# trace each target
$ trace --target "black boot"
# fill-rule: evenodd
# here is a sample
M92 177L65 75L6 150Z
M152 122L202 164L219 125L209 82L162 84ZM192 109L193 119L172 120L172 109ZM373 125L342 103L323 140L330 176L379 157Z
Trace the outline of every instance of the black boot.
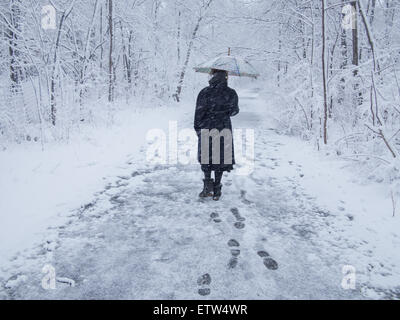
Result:
M213 196L213 200L218 201L222 194L221 190L222 186L222 184L218 183L219 184L214 183L214 187L213 188L214 192Z
M213 191L214 181L213 179L203 179L204 185L202 192L199 195L199 197L208 197L213 195Z

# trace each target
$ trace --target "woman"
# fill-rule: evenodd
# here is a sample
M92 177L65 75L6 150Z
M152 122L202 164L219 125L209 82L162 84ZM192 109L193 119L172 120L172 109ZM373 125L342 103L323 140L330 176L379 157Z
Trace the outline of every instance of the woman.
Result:
M221 193L221 180L223 172L232 170L235 163L233 146L232 127L230 117L239 113L238 98L237 92L227 86L228 73L223 70L212 69L210 73L212 78L209 81L209 86L201 90L197 99L194 123L194 128L198 136L198 160L204 173L204 186L202 192L198 195L201 197L213 196L213 200L219 200ZM211 177L211 171L214 171L215 182Z

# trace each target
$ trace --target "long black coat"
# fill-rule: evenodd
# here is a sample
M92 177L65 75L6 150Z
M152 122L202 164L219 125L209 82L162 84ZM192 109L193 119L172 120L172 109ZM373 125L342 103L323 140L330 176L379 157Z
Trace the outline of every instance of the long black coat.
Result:
M233 145L233 139L232 126L230 117L239 113L238 98L236 91L228 87L226 78L224 73L216 73L209 82L209 86L201 90L197 99L194 121L194 128L198 136L198 160L201 165L203 171L209 170L226 171L232 170L235 163ZM219 148L215 142L213 146L212 134L221 134L220 140L219 157L216 151ZM207 136L209 141L208 158L205 152L207 144ZM202 149L203 151L203 160L202 157ZM230 148L232 151L230 156ZM201 129L208 129L209 131ZM211 133L209 136L207 132ZM213 160L213 154L215 155Z

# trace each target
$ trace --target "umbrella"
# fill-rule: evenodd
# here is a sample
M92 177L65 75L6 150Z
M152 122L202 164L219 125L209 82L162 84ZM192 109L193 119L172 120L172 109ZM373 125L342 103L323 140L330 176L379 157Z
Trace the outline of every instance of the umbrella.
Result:
M238 57L227 55L223 55L225 56L220 56L213 59L209 61L205 62L198 66L193 68L196 72L205 73L210 73L211 69L223 70L227 71L229 75L244 77L248 77L257 78L259 74L253 66L249 63L243 59Z

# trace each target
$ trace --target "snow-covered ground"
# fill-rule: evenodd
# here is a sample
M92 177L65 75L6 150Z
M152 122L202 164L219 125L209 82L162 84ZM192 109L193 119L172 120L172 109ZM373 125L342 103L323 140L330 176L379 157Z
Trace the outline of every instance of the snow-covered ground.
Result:
M86 202L90 202L94 193L108 184L124 170L125 161L133 161L134 157L145 144L146 132L155 126L162 127L164 123L164 119L153 114L162 112L172 119L179 114L178 109L171 107L167 109L141 107L133 110L124 110L119 112L111 124L107 121L100 127L84 127L69 139L68 143L60 144L45 144L43 149L39 143L27 143L23 145L11 145L0 153L0 220L0 266L6 265L8 260L19 251L29 248L32 244L40 239L41 235L49 225L62 223L68 214Z
M193 105L188 104L160 110L159 116L154 117L154 110L132 115L122 115L118 126L91 132L83 141L73 140L66 146L46 146L46 151L17 148L1 153L0 208L1 298L78 299L104 298L153 299L325 299L400 298L399 216L393 216L391 193L385 185L373 184L364 185L356 177L348 163L316 151L305 141L279 134L268 112L268 100L260 99L256 90L239 91L241 113L233 119L234 128L253 128L255 132L255 168L250 175L228 174L223 177L223 195L220 201L200 200L197 195L202 187L202 176L198 165L155 165L146 161L146 132L153 127L167 131L169 120L177 121L180 128L192 128ZM343 266L351 266L356 273L355 289L345 289L341 286L343 278ZM54 267L57 280L55 290L44 290L42 281L49 271L41 269L48 264Z

